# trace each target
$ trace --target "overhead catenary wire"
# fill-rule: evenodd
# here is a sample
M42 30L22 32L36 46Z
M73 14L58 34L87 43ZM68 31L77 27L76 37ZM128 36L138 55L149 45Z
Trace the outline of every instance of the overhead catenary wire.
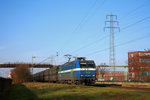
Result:
M49 57L47 57L47 58L38 63L37 65L42 63L51 58Z

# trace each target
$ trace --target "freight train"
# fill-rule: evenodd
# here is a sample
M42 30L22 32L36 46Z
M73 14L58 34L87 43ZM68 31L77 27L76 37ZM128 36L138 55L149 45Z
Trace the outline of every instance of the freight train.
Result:
M90 85L95 83L96 77L96 66L93 60L85 60L85 58L83 57L81 57L71 62L66 63L57 67L53 67L49 69L43 71L35 74L33 75L33 79L36 81L44 81L53 82L64 83L77 84L81 84Z

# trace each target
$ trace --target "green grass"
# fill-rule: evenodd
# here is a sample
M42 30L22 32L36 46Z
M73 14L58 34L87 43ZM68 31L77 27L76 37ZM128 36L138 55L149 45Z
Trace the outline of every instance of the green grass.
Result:
M16 84L12 85L12 86L6 98L6 100L38 100L37 96L29 89L25 87L27 86L20 84Z
M137 85L133 84L135 85L126 84L121 85L124 87L132 87L145 88L150 88L150 84L148 85Z
M121 89L117 89L109 87L97 87L89 86L71 85L64 84L50 83L40 83L34 82L36 83L25 83L21 85L20 84L14 85L13 85L11 90L8 96L8 100L150 100L150 96L149 94L150 92L139 91L133 90Z

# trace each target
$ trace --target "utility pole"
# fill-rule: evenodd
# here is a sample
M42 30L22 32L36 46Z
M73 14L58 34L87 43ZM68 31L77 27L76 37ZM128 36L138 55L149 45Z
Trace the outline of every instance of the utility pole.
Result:
M59 61L58 57L59 55L57 51L56 54L56 65L59 65Z
M116 61L115 56L115 50L114 43L115 45L114 40L114 29L119 29L120 32L120 27L115 27L115 23L117 23L117 26L119 22L117 20L116 22L117 18L117 15L113 15L112 12L110 15L106 15L106 19L108 19L109 16L109 20L106 20L105 22L105 26L106 26L106 23L109 23L109 26L107 27L104 27L104 29L107 28L111 29L110 30L110 50L109 63L112 67L113 65L113 70L115 74L115 59ZM116 20L114 20L114 16L115 18Z
M32 65L31 70L33 75L33 69L35 64L34 63L34 58L46 58L46 59L42 61L39 63L37 64L40 64L47 60L48 59L50 59L50 57L47 58L45 57L42 57L32 56Z
M33 74L33 69L34 65L33 62L34 58L37 58L34 56L32 56L32 70L31 68L32 72L32 76Z

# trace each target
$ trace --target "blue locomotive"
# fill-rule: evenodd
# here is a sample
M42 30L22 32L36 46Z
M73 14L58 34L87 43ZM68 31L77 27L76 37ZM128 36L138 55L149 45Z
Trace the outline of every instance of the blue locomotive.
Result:
M83 57L79 57L81 58L78 58L74 61L66 63L63 65L57 67L53 67L44 71L37 73L33 75L34 79L34 80L39 81L44 81L57 82L62 83L79 84L83 84L87 85L94 84L94 83L96 79L96 66L93 60L85 60L85 58Z
M76 59L76 60L69 63L67 63L61 66L59 66L58 71L58 78L60 82L68 83L83 84L93 84L95 82L96 76L96 68L95 64L93 60L85 60L85 58L81 57L79 58Z

